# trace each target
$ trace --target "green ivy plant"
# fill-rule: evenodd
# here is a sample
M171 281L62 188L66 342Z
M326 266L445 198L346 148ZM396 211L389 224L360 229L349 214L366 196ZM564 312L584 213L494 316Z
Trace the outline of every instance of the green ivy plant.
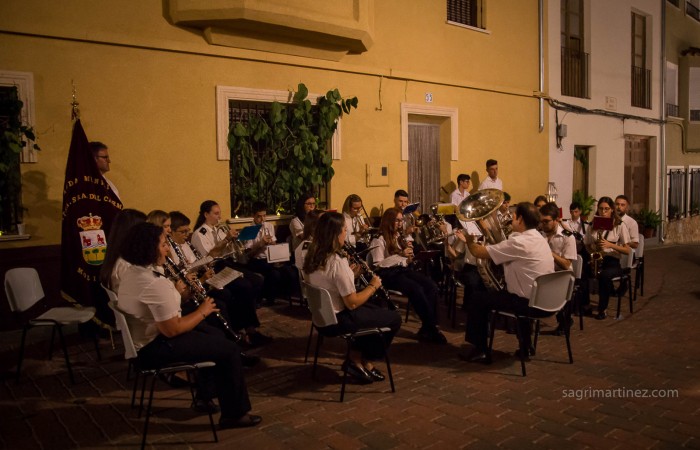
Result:
M300 83L291 104L283 105L274 101L267 117L250 114L247 123L238 123L230 130L228 142L232 160L232 174L235 179L234 202L242 205L241 214L248 214L253 201L262 201L277 212L292 211L296 200L306 192L317 192L319 187L331 180L333 175L330 141L337 127L338 119L358 106L357 98L344 99L337 89L328 92L325 96L319 97L315 106L307 99L308 91L305 85Z
M0 97L0 229L2 233L14 232L17 223L22 222L23 210L21 199L21 185L20 154L29 141L35 141L34 129L21 123L21 111L24 103L19 99L17 88L13 86ZM37 144L33 144L34 150L41 150Z

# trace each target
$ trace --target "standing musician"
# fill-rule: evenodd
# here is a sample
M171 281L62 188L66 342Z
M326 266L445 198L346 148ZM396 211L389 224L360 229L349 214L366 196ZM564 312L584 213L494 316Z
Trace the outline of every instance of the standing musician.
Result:
M221 208L214 200L207 200L200 205L200 209L190 241L201 256L219 257L226 254L229 247L238 237L238 231L229 229L228 233L218 227L221 220ZM240 262L234 262L230 260L218 262L216 268L219 269L223 266L229 266L243 273L243 277L239 277L239 284L246 279L247 285L238 286L241 294L254 298L256 303L260 301L263 288L263 277L253 271L249 270Z
M342 208L343 215L348 232L346 238L346 242L353 247L357 248L358 240L361 244L359 250L364 250L366 247L368 234L370 227L365 221L362 216L363 203L361 198L355 194L351 194L346 198Z
M385 286L389 289L397 290L407 296L421 320L422 324L417 336L420 341L442 344L447 342L446 337L438 330L436 308L439 291L434 281L422 273L407 267L413 260L413 248L405 239L402 233L403 227L403 215L400 209L394 208L388 208L383 214L380 225L380 236L371 241L370 247L369 262L375 266L379 275L383 278ZM385 265L393 260L396 264Z
M237 345L226 337L223 332L204 323L204 318L217 311L212 299L207 296L192 314L181 315L180 298L185 286L180 281L176 286L162 274L161 267L170 250L162 228L146 222L135 225L129 232L123 250L123 257L130 265L120 285L118 295L119 300L118 307L125 314L138 356L140 365L146 368L153 368L177 362L193 363L212 360L216 365L199 371L196 399L193 407L197 410L215 411L219 409L211 400L214 396L218 397L221 413L219 428L234 428L256 426L262 421L260 416L249 414L251 406L243 374L240 351Z
M245 329L246 333L245 339L247 344L255 347L269 343L273 339L257 331L260 324L256 311L254 288L245 276L241 276L226 285L224 289L211 291L210 295L217 300L217 305L224 301L228 314L229 321L234 330ZM189 227L190 219L179 211L172 211L169 216L172 223L172 230L171 256L176 265L181 265L179 254L183 256L185 265L192 264L198 260L195 249L188 240L191 231ZM204 273L200 279L203 283L214 275L214 269L206 268ZM173 242L177 248L172 247Z
M315 210L316 206L316 199L313 193L309 193L301 196L297 201L295 211L295 217L290 222L289 226L291 234L292 243L292 250L296 249L302 240L304 233L305 219L307 214L311 211Z
M395 312L368 301L382 284L381 278L374 276L366 287L358 292L355 286L355 274L346 257L340 251L345 243L347 231L343 215L335 212L328 212L319 218L304 264L304 271L310 284L328 290L331 295L340 333L353 332L363 328L375 328L388 327L391 331L382 335L360 336L352 344L352 350L349 356L351 362L347 368L349 374L360 383L368 383L385 380L384 375L373 365L372 361L382 359L386 348L390 345L401 324L400 316Z
M621 255L628 255L631 250L629 245L630 239L628 229L617 214L613 200L605 195L598 200L597 215L613 219L613 229L604 231L589 227L584 241L593 258L595 253L602 253L602 262L600 266L600 273L591 275L598 277L599 294L598 312L594 317L598 320L603 320L607 317L606 310L608 306L610 296L614 289L612 279L622 275L622 270L620 262Z
M507 290L479 295L470 303L467 315L466 330L467 340L475 346L469 354L459 354L460 358L473 362L490 363L490 356L487 352L488 317L491 310L511 311L523 315L534 314L538 310L530 310L528 304L534 282L537 277L554 271L554 264L551 251L546 240L537 230L540 220L539 214L534 205L527 202L517 204L512 224L513 232L508 239L493 245L485 246L477 244L474 237L470 235L466 236L469 251L477 258L485 259L490 258L497 264L503 264ZM519 323L520 337L520 347L516 354L528 356L532 353L531 346L531 325L529 319L521 319Z

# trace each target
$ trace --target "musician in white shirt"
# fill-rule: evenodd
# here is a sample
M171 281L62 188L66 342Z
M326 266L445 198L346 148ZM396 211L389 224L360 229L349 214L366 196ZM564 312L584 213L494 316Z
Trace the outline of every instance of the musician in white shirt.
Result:
M460 174L457 178L457 188L451 193L450 198L450 202L454 205L458 207L464 199L465 199L470 195L470 191L471 185L470 176L466 174Z
M496 189L503 190L503 185L502 181L498 176L498 163L495 159L490 159L486 161L486 169L488 176L483 180L479 186L479 190L486 189Z
M639 233L638 224L636 220L629 216L629 199L624 195L618 195L615 200L615 208L617 213L620 217L624 225L627 226L630 237L629 245L632 249L636 249L639 244Z
M347 230L346 241L351 247L356 247L359 239L361 242L365 240L369 231L369 226L364 220L361 214L363 207L362 199L357 194L350 194L345 200L342 209L342 211Z

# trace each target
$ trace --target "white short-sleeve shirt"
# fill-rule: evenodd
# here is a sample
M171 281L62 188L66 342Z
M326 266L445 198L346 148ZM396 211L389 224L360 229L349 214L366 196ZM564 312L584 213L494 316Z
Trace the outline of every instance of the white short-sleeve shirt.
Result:
M159 333L156 323L165 321L181 315L180 303L181 298L173 283L161 274L159 270L152 266L145 267L132 265L127 269L119 286L118 295L118 305L120 310L124 312L127 319L127 323L137 350L151 342Z
M325 266L320 268L311 274L307 274L308 282L312 285L328 290L331 296L334 312L337 314L345 309L345 305L342 298L355 292L354 275L350 267L347 259L335 254L331 254L326 262Z
M630 240L630 242L635 243L639 243L639 229L637 221L631 217L626 213L621 219L623 223L627 228Z
M535 228L521 232L513 232L508 239L497 244L486 246L486 250L495 264L503 264L508 293L509 292L524 298L529 298L536 278L541 275L554 272L554 260L546 240Z
M629 232L627 227L621 223L614 226L612 230L601 232L601 237L606 240L615 244L623 246L630 242ZM591 246L596 242L598 234L598 230L594 230L592 226L587 228L587 232L584 238L584 244ZM612 248L602 249L604 256L610 256L620 258L621 254Z
M576 261L577 257L576 245L576 241L573 235L568 235L563 234L563 227L558 226L555 234L549 237L543 234L552 252L559 256L572 262ZM558 267L555 262L555 269L558 269ZM573 266L571 266L569 270L573 270Z
M496 189L503 190L503 185L502 180L498 177L494 180L487 176L481 183L479 186L479 190L486 189Z

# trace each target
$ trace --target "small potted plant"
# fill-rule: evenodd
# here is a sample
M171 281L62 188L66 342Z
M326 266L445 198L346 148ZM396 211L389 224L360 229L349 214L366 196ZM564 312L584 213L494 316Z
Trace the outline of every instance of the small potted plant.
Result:
M660 212L645 208L639 211L635 216L635 220L636 219L645 238L650 238L656 235L656 229L660 226L662 222L662 218Z
M592 196L586 196L582 191L578 190L573 193L572 202L581 204L581 215L584 221L588 220L588 216L593 212L593 208L597 200Z

